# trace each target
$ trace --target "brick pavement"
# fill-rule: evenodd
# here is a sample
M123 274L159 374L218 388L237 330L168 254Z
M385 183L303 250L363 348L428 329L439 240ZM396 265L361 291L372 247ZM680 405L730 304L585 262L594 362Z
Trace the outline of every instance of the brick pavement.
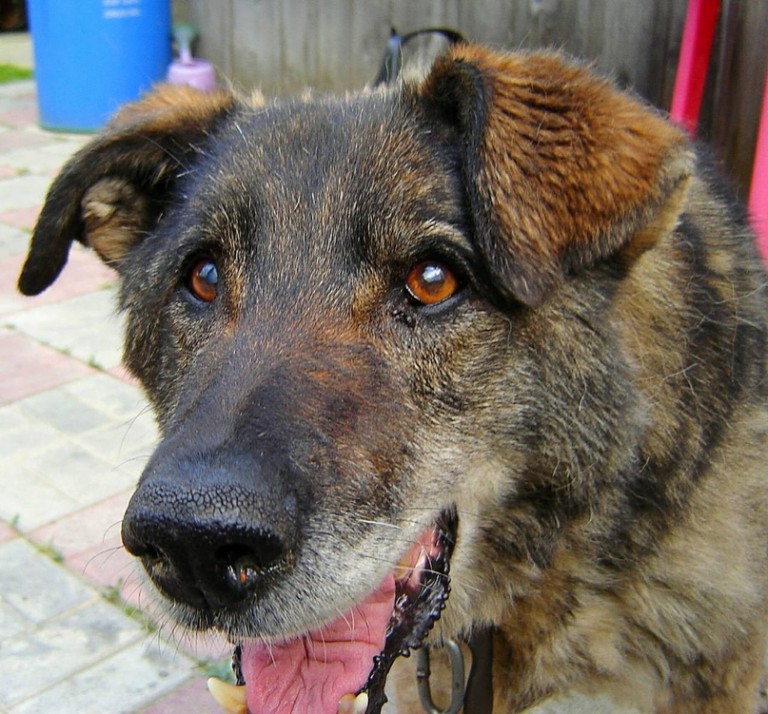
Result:
M120 521L133 486L156 439L156 428L139 391L120 368L120 321L114 310L114 275L88 252L76 246L61 279L41 296L29 300L16 293L15 284L33 224L52 176L87 137L47 133L37 128L34 87L30 81L0 86L0 450L3 466L0 481L0 714L98 714L122 712L206 714L218 711L203 684L210 671L226 672L229 649L221 642L175 638L171 625L158 627L146 612L147 597L136 576L135 566L119 542Z

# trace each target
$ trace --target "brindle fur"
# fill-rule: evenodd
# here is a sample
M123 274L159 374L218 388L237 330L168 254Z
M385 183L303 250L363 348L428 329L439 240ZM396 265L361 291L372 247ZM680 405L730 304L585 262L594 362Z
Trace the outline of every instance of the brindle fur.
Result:
M179 485L166 495L169 519L199 492L227 489L245 516L267 524L287 545L278 571L251 606L214 617L178 601L173 614L187 626L220 628L232 636L305 631L360 600L440 510L455 503L461 523L452 566L452 595L432 640L494 625L495 712L514 712L566 691L605 692L646 712L720 714L754 712L766 642L768 491L766 484L766 283L743 215L680 131L641 103L554 54L503 54L464 44L440 58L426 79L389 91L272 103L163 87L122 112L105 132L71 161L50 190L19 285L24 293L41 292L61 271L72 238L91 246L120 273L120 305L127 315L126 363L143 384L157 412L164 437L139 486L167 477ZM407 271L418 259L436 256L454 266L465 282L460 293L437 307L416 306L402 288ZM197 304L185 290L185 274L201 254L217 259L220 295L212 304ZM399 693L400 711L414 711L412 681Z

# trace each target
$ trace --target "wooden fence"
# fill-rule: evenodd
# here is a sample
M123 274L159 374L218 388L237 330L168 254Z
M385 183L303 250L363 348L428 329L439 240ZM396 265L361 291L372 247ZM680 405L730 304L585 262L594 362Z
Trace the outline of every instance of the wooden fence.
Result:
M198 51L241 88L259 87L267 94L297 93L307 86L336 91L361 87L375 76L391 27L404 32L427 26L445 26L457 29L469 38L510 48L557 47L579 57L594 61L596 67L664 109L669 107L687 0L174 0L176 17L185 17L199 28L201 35ZM744 191L750 175L763 80L768 62L768 0L723 0L700 127L702 135L710 140Z

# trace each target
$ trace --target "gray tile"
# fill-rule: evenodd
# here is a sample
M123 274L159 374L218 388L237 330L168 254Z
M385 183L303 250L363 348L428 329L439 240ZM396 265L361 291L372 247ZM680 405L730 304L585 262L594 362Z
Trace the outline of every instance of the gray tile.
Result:
M8 318L7 323L35 339L76 358L105 370L120 365L122 352L121 321L116 315L114 289L106 289L26 311Z
M70 393L61 389L52 389L24 399L16 404L28 415L35 418L44 424L66 434L77 434L104 426L104 415L86 405Z
M0 85L0 100L16 99L20 97L26 98L25 104L29 104L32 100L28 97L35 94L35 85L34 80L23 80Z
M96 600L67 615L48 622L43 626L0 643L0 676L5 684L0 693L0 704L7 707L35 695L41 689L65 680L113 655L129 645L144 638L146 634L139 624L103 601Z
M82 506L92 505L126 489L133 485L133 480L113 463L93 454L74 443L67 440L63 440L52 447L27 456L25 468L35 474L38 479L56 489Z
M27 249L30 240L30 236L28 232L4 224L0 224L0 258L15 255L19 255L24 254Z
M0 595L0 656L2 655L3 647L3 641L20 633L29 626L29 622L25 620L10 606L5 604Z
M0 407L0 431L9 431L17 428L25 423L26 417L15 405L8 405ZM0 330L0 335L1 337L4 331Z
M81 509L81 505L77 500L70 498L54 486L40 479L38 475L26 469L24 463L29 455L24 455L4 461L0 482L0 518L9 522L14 522L23 533ZM0 581L0 593L3 586Z
M42 623L73 608L93 598L93 592L63 568L42 555L32 546L22 539L15 539L0 545L0 598L5 605L10 607L25 620L34 623Z
M3 164L22 172L37 174L49 175L57 171L76 151L82 147L82 142L72 139L61 141L56 141L37 147L26 147L7 152L3 156Z
M3 179L2 183L3 189L0 193L0 211L5 211L22 207L30 207L42 203L52 179L50 176L25 175L16 177Z
M153 422L154 420L148 413L148 406L141 390L127 383L108 374L98 374L64 386L64 391L75 394L80 401L119 420L130 421L135 420Z
M144 423L133 423L120 421L110 423L99 429L76 435L72 437L73 442L92 453L98 455L118 467L137 460L145 460L152 452L157 441L157 432L153 425Z
M148 643L138 643L58 684L46 691L9 710L12 714L102 714L127 714L132 713L189 680L195 672L194 664L189 660L171 651L166 647L159 649L156 642Z
M0 444L4 458L0 481L0 517L10 521L17 517L20 529L25 532L133 487L155 445L156 430L149 414L133 423L121 420L113 420L57 389L28 399L14 405L0 409Z
M52 427L43 425L13 404L0 407L0 451L3 455L6 470L11 459L30 451L40 449L41 445L54 441L60 437L60 433ZM2 492L2 481L0 481L0 492Z

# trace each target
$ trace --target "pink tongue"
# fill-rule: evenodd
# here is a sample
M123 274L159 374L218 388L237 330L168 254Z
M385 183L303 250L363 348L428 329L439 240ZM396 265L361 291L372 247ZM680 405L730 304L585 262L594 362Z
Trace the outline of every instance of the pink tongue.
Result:
M255 643L244 643L242 647L241 665L247 688L247 703L250 714L288 714L293 713L336 714L339 700L344 694L357 692L366 682L373 665L373 657L384 649L387 626L393 611L395 590L394 576L390 574L373 594L342 617L326 626L299 638L282 643L267 645Z

